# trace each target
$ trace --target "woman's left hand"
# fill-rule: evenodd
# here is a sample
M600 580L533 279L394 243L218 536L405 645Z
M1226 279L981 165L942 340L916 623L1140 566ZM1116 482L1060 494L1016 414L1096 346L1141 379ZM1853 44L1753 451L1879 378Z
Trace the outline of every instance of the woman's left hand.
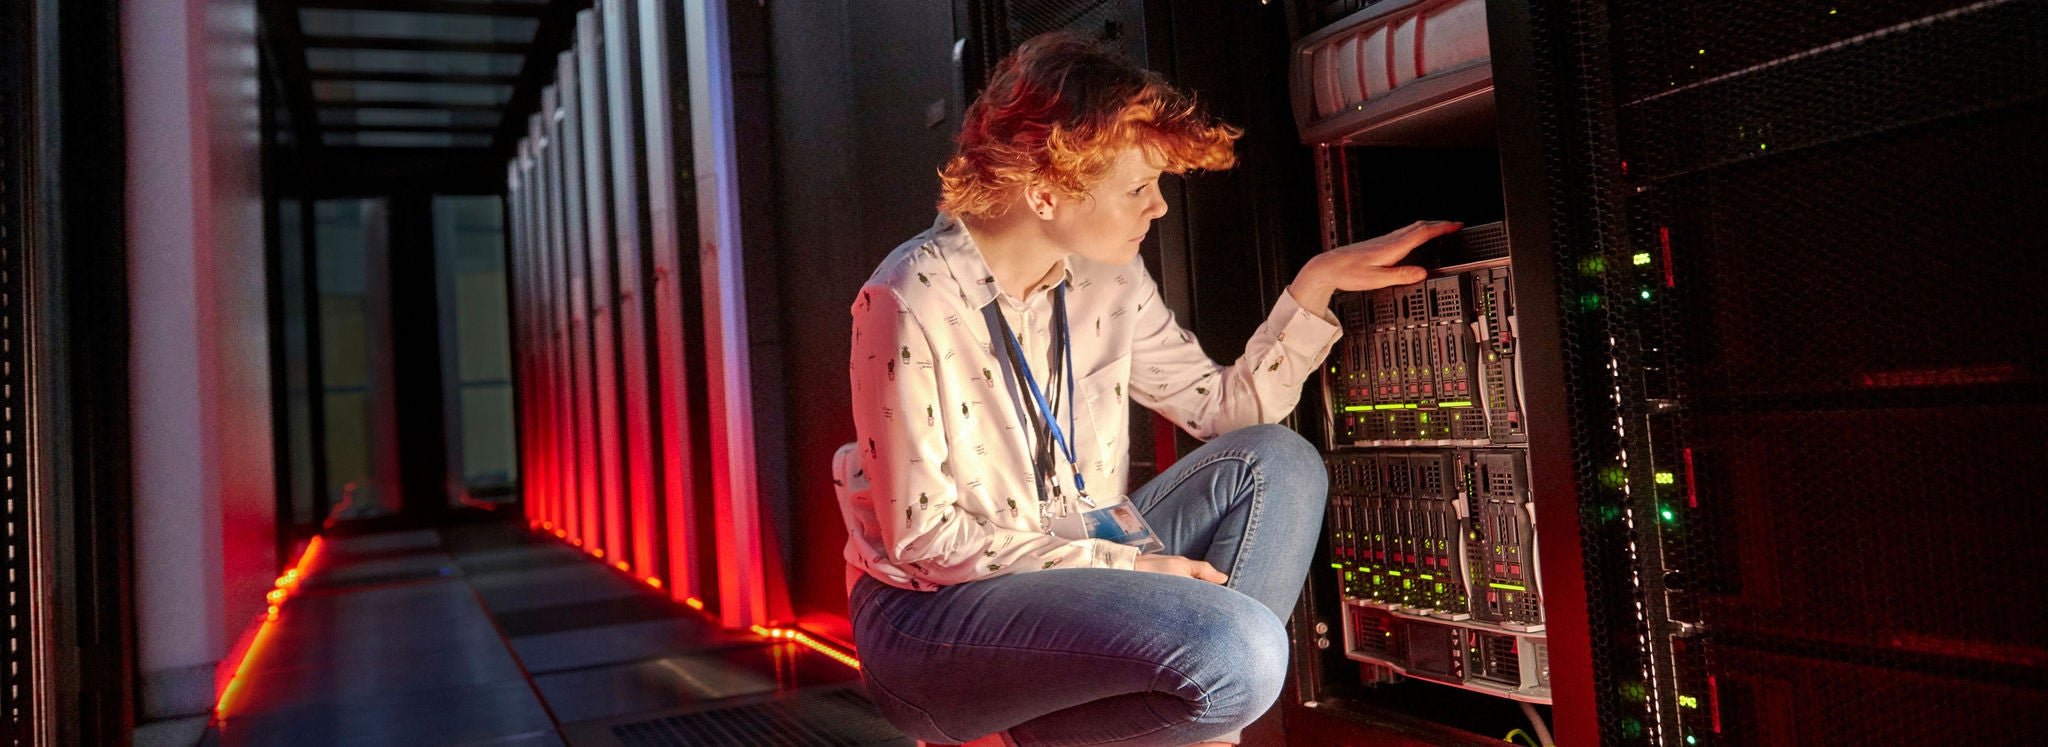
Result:
M1422 267L1396 265L1413 249L1430 240L1459 230L1463 224L1450 221L1420 221L1386 235L1336 248L1314 257L1302 269L1288 290L1299 306L1319 316L1327 316L1328 301L1335 291L1363 291L1423 281L1428 273Z

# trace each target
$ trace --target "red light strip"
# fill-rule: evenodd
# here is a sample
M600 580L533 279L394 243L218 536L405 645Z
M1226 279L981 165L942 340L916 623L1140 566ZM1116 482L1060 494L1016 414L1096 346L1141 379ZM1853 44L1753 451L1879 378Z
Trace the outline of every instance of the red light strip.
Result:
M1667 288L1675 288L1675 277L1672 265L1672 258L1669 228L1659 226L1659 237L1662 254L1662 262Z
M1693 455L1690 447L1682 448L1682 453L1686 479L1686 488L1689 508L1697 508L1696 481L1695 483Z
M861 665L856 657L838 650L819 641L800 630L779 628L771 628L755 625L749 628L757 634L767 638L778 640L789 640L802 644L854 669L860 669Z
M1722 725L1718 699L1718 688L1716 678L1710 674L1707 679L1709 685L1710 705L1710 710L1712 718L1712 726L1714 733L1718 734L1722 732Z
M309 571L322 545L322 536L314 536L295 564L275 581L275 589L266 595L268 606L266 612L258 621L258 628L246 649L242 650L233 675L222 689L216 704L216 715L230 713L230 704L235 701L250 667L270 637L282 606Z

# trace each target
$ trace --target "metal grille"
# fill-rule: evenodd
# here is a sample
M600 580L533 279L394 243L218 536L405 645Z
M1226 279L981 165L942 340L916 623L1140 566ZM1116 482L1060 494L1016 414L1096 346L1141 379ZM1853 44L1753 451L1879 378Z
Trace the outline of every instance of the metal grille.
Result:
M1148 60L1145 33L1143 0L978 0L969 4L967 50L972 59L964 73L966 90L971 93L980 90L999 62L1025 40L1042 33L1062 29L1071 30L1109 43L1131 59L1144 63Z
M843 689L820 693L811 693L790 699L687 714L612 727L614 736L628 746L749 747L861 747L869 745L908 745L912 742L881 717L872 703L855 691Z
M28 382L24 379L26 347L23 285L27 269L24 243L29 213L25 201L28 175L25 168L28 74L29 22L21 8L0 11L0 435L0 501L0 522L5 528L4 546L5 598L0 600L5 609L5 651L0 653L0 740L17 745L32 739L33 670L30 603L32 598L29 537L32 496L28 492L27 471L32 437L26 423Z
M1536 13L1537 57L1560 291L1602 743L1619 744L2028 744L2024 715L2048 704L2048 637L2039 626L2039 583L2010 584L1986 568L2033 569L2048 558L2009 500L2039 493L2025 470L2039 461L2048 352L2020 336L2048 314L2039 235L2026 220L2048 197L2041 175L2048 166L2048 5L1995 0L1975 3L1759 4L1584 2Z

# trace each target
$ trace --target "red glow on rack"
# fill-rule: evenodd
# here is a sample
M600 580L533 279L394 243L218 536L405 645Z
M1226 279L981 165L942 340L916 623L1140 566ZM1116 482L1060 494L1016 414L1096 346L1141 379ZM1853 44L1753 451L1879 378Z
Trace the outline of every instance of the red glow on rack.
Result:
M1861 385L1866 388L1909 388L2006 383L2019 378L2020 372L2017 366L2010 365L1984 366L1868 373L1863 376Z
M1696 484L1692 449L1688 447L1682 449L1682 455L1684 464L1688 504L1689 508L1697 508Z
M626 562L622 561L614 562L614 566L618 569L630 573L631 569L630 565Z
M1707 679L1709 687L1710 710L1712 718L1712 730L1717 734L1722 732L1721 714L1719 709L1717 680L1713 675L1709 675Z
M1667 288L1675 288L1675 277L1672 265L1672 257L1669 228L1659 226L1659 238L1662 254L1662 264Z
M589 550L590 554L597 558L603 558L605 555L604 551L600 548L593 548Z
M838 650L819 641L800 630L777 628L767 628L758 625L750 626L752 631L761 636L777 640L788 640L804 645L856 670L862 667L856 657Z

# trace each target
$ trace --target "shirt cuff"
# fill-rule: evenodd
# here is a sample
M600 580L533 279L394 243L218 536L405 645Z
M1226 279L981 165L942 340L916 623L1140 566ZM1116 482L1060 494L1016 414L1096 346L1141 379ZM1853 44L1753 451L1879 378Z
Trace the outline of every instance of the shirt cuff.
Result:
M1284 290L1265 324L1280 328L1278 342L1289 350L1310 358L1321 358L1342 335L1343 330L1334 315L1327 311L1323 316L1316 315L1301 307L1289 290Z
M1139 548L1103 539L1086 540L1095 547L1095 566L1128 570L1135 570L1135 560L1140 554Z

